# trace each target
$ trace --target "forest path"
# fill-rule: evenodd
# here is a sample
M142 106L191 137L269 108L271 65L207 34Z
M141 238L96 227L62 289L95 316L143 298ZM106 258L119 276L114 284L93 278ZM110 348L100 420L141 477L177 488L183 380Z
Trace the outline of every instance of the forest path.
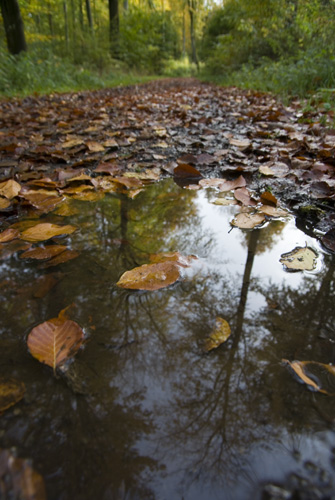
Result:
M270 191L291 209L313 204L312 217L313 225L324 231L335 225L334 200L335 131L326 129L319 124L320 116L308 116L302 112L299 101L286 107L271 95L234 88L223 88L191 79L165 79L137 86L43 96L34 96L0 102L0 176L0 206L6 213L23 201L41 210L42 206L31 193L39 189L40 200L43 190L57 195L74 178L81 189L92 181L90 188L97 190L102 189L113 179L128 188L140 183L156 180L163 175L174 175L185 182L196 184L201 176L232 180L242 175L248 188L257 196L266 189ZM22 188L13 196L8 195L8 181L14 179Z

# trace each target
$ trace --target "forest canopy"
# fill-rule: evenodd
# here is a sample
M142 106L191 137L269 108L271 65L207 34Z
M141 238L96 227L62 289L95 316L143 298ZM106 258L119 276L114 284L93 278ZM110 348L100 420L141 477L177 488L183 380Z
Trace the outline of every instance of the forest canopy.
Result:
M109 85L114 78L122 76L125 82L132 76L139 77L160 75L175 76L199 75L226 84L304 96L309 92L334 86L335 69L333 28L335 17L335 0L224 0L220 4L211 0L55 0L0 0L2 16L0 54L4 63L0 69L0 90L1 94L77 87L91 88Z

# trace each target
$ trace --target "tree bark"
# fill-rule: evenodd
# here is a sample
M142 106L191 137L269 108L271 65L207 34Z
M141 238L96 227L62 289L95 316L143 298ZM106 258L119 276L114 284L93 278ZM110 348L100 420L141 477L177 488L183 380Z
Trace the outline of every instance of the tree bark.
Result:
M92 12L91 7L90 0L85 0L88 23L90 29L93 33L93 23Z
M197 55L196 47L195 32L195 0L188 0L188 5L190 20L190 30L191 42L192 58L192 62L196 64L198 71L199 69L199 63Z
M7 44L8 49L10 53L14 55L18 54L22 51L28 50L27 48L24 31L24 27L20 11L19 5L17 0L0 0L1 10L6 34Z
M117 58L119 50L119 15L118 0L109 0L109 10L110 32L110 37L111 51L113 56Z
M68 13L66 0L63 1L64 20L65 32L65 37L66 47L68 50L69 44L69 36L68 17Z

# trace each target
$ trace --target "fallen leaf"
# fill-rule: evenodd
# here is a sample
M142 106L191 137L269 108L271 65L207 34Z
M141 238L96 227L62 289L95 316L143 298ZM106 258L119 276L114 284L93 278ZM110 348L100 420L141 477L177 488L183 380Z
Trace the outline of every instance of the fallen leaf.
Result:
M1 413L12 406L18 402L23 398L25 391L25 385L21 382L12 378L8 378L0 377L0 413Z
M16 457L8 450L0 450L0 498L4 499L27 500L46 500L47 498L44 482L42 476L31 467L30 460L21 459Z
M0 195L10 200L17 196L21 190L21 185L13 179L8 180L0 183Z
M280 261L287 269L296 271L305 270L311 271L316 268L317 262L316 263L317 256L316 252L309 247L305 246L306 247L297 247L290 252L281 255Z
M196 169L190 165L188 164L181 164L174 168L174 169L173 173L175 177L182 178L187 178L202 177L201 173Z
M265 165L259 167L259 172L264 175L267 176L273 176L275 173L271 168Z
M192 255L184 256L178 252L168 252L166 253L151 254L150 257L150 261L154 263L167 262L165 261L176 262L181 266L184 267L189 267L192 263L193 261L199 259L194 255Z
M265 216L264 214L256 213L251 214L247 213L239 213L231 222L231 224L242 229L251 229L256 227L263 223L265 220Z
M224 183L224 179L220 178L212 178L208 179L202 179L199 181L199 185L202 187L209 187L218 188Z
M29 243L18 240L14 240L5 244L0 244L0 260L4 260L21 251L28 250L31 246L31 244Z
M63 226L50 223L41 223L27 229L21 233L21 239L32 242L44 241L59 235L71 234L78 228L68 225Z
M261 198L262 203L265 204L274 206L278 206L277 205L278 202L275 196L269 191L266 191L262 193L260 198Z
M16 229L12 228L9 228L0 233L0 243L8 242L13 240L19 237L20 235L20 231Z
M87 141L86 144L87 148L88 146L89 151L94 152L100 152L105 151L105 147L99 143L95 141Z
M0 197L0 210L4 210L8 208L11 204L10 200L6 199L8 198Z
M268 216L275 217L283 217L289 215L288 212L282 209L278 208L268 205L262 205L259 210L263 213Z
M242 175L241 174L238 178L231 181L224 181L224 179L222 183L219 187L221 192L230 191L239 188L245 187L246 185L246 181Z
M242 150L244 150L250 147L251 143L248 139L238 139L230 138L229 141L230 145L235 146Z
M229 325L227 321L220 317L216 318L215 326L212 332L205 342L204 347L204 351L208 352L218 347L228 339L231 334L231 330Z
M333 228L329 230L321 239L322 244L329 250L333 252L335 252L335 228Z
M233 205L237 205L238 204L237 200L233 199L222 198L218 198L213 201L213 204L223 206Z
M234 193L234 197L244 205L247 206L255 206L256 204L256 202L252 199L250 194L247 188L244 187L244 188L235 189Z
M84 143L83 139L77 138L64 142L62 145L62 148L66 149L70 149L76 146L82 145Z
M76 322L64 318L61 314L58 317L44 322L32 329L28 336L27 343L31 355L41 362L53 368L54 372L60 366L75 355L84 341L84 334L82 328Z
M28 250L20 255L21 260L22 259L29 259L44 260L49 259L65 251L68 248L64 245L50 245L46 247L39 247Z
M44 264L43 263L40 267L41 269L45 269L67 262L76 258L81 254L75 250L71 250L67 249L49 260Z
M329 395L335 395L335 366L312 361L295 361L291 362L285 359L281 360L291 368L303 383L307 384L310 389L316 391Z
M139 290L155 290L166 287L176 282L180 276L180 267L177 262L167 261L158 263L142 265L124 273L116 284L123 288Z

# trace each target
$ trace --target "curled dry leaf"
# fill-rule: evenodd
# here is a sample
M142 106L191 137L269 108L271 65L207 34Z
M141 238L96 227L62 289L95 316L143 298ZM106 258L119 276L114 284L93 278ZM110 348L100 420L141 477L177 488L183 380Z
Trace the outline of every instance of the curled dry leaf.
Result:
M168 286L176 282L180 276L180 267L177 262L169 261L150 264L146 264L125 272L116 284L120 287L129 289L140 290L157 290Z
M317 262L317 255L315 251L309 247L297 247L290 252L281 255L280 262L289 270L298 271L302 270L306 270L311 271L316 268Z
M2 377L0 380L0 413L1 413L12 406L18 402L23 398L25 391L25 385L21 382L12 378L6 378Z
M218 347L228 339L231 335L231 331L229 323L224 319L220 317L216 318L215 326L212 332L205 342L204 347L204 351L208 352Z
M42 476L31 467L29 460L17 458L8 450L0 449L0 498L5 499L36 500L46 500L47 497L44 482Z
M244 205L247 206L255 206L256 204L256 202L252 199L250 194L247 188L244 187L244 188L235 189L234 193L234 197Z
M41 223L27 229L21 233L21 239L26 241L35 242L44 241L59 235L71 234L77 229L75 226L67 225L62 226L50 223Z
M231 222L231 224L242 229L252 229L262 224L265 220L265 216L264 214L256 213L252 214L246 213L239 213Z
M30 353L39 361L53 368L54 371L65 362L74 356L84 342L84 334L82 328L74 321L66 319L62 311L58 317L44 322L32 329L28 336L27 343Z
M271 205L276 207L278 202L275 196L269 191L265 191L265 192L261 194L261 200L263 204Z
M335 395L335 366L312 361L295 361L291 362L285 359L281 360L292 369L302 382L308 385L311 390L320 392L329 395Z

